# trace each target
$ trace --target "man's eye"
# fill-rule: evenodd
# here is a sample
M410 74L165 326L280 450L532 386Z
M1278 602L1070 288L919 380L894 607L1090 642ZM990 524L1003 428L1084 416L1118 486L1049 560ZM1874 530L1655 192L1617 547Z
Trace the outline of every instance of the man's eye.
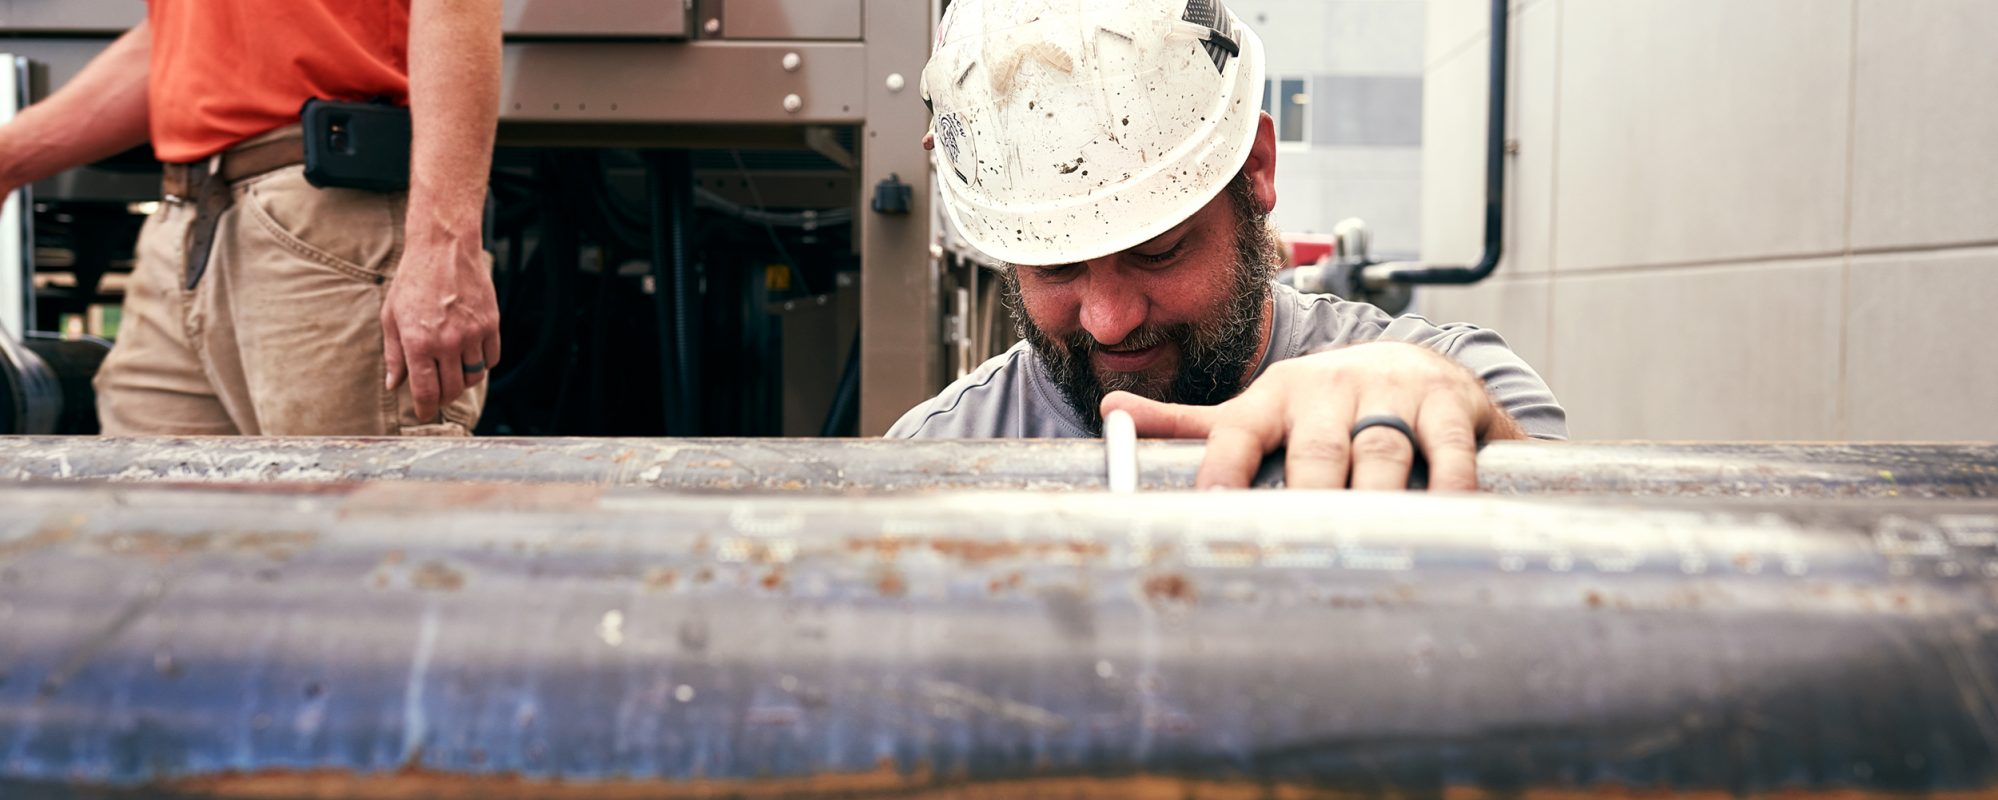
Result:
M1165 251L1155 254L1150 254L1139 252L1135 254L1143 261L1149 264L1162 264L1173 260L1183 248L1184 240L1181 240Z
M1076 270L1077 264L1061 264L1059 265L1029 267L1037 278L1057 280L1071 276Z

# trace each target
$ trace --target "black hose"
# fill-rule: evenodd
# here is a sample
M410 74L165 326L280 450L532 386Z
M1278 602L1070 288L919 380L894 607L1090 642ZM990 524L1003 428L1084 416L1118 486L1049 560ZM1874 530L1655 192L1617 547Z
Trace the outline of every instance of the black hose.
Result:
M670 166L670 174L662 176L672 182L666 188L672 196L672 260L675 337L675 360L679 375L675 384L679 393L682 429L686 435L693 435L697 417L693 390L699 372L694 356L692 314L694 289L688 256L690 248L687 231L688 217L692 214L691 191L691 158L682 150L666 157Z
M861 340L857 330L827 414L820 430L820 437L856 436L858 432L858 399L861 350Z
M513 307L512 303L519 294L512 283L519 278L523 260L524 238L522 231L514 230L504 237L507 248L504 259L498 262L494 277L496 303L500 310L502 320L506 320L512 313Z
M523 274L540 270L544 280L544 290L541 295L542 323L526 356L509 367L492 377L491 393L498 396L527 375L534 374L554 350L557 337L566 326L569 307L569 284L571 277L579 268L577 260L578 239L562 203L544 201L540 206L540 237L533 252L524 256ZM544 160L537 169L545 181L546 197L557 196L550 172L560 172L560 166Z
M591 435L605 435L607 416L605 389L606 363L611 357L606 337L609 320L611 291L616 279L617 263L607 258L599 267L591 324L589 364L589 401L590 417L583 428Z
M690 162L686 152L662 151L648 155L648 198L653 218L650 226L653 273L655 280L654 299L660 343L660 381L662 417L667 435L682 436L694 434L696 416L693 390L696 374L693 353L691 314L693 289L687 256L688 246L685 216L690 210L689 196Z
M815 294L808 276L804 272L799 263L793 259L777 233L758 190L755 180L748 170L739 150L730 150L730 154L745 184L751 193L751 198L755 205L754 211L761 214L760 222L773 248L796 282L800 293L807 295Z

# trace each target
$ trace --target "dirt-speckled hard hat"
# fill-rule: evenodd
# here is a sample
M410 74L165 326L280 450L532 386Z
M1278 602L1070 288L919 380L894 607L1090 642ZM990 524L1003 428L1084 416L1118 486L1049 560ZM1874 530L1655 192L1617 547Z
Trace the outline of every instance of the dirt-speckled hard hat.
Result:
M954 0L938 26L936 47L922 75L923 98L931 105L935 164L949 219L972 245L1000 261L1039 265L1071 263L1115 253L1143 243L1185 220L1222 191L1244 164L1257 132L1265 70L1261 41L1217 0Z

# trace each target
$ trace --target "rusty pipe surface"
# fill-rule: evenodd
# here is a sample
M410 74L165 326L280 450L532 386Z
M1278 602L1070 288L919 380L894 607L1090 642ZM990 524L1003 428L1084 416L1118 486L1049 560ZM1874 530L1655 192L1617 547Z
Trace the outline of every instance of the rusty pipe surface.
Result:
M589 486L395 483L233 487L58 483L0 486L0 796L363 797L1459 797L1585 797L1619 794L1998 797L1998 502L1547 498L1349 493L942 493L892 496L722 495Z
M1102 443L1088 440L645 439L333 439L0 437L0 479L106 479L118 481L222 482L416 480L580 483L706 491L783 490L848 493L941 489L1095 489L1105 485ZM1545 443L1500 442L1484 448L1479 465L1482 486L1503 494L1591 494L1858 498L1919 497L1998 498L1998 447L1990 444L1879 444ZM1140 488L1151 490L1191 488L1202 449L1197 441L1149 441L1139 443ZM1258 480L1263 486L1281 482L1281 460L1272 458Z

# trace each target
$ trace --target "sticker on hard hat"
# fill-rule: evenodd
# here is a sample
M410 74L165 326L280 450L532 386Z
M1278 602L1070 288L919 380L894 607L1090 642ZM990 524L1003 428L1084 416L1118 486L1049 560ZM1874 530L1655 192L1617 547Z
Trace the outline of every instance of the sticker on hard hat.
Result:
M958 112L947 112L937 117L935 122L936 140L947 155L949 163L961 182L970 183L971 179L966 176L961 165L965 164L961 149L970 145L971 140L965 128L962 114ZM973 173L977 172L974 164Z
M1224 5L1218 0L1189 0L1181 19L1207 29L1207 35L1201 44L1219 72L1225 73L1228 58L1239 55L1240 50L1234 26Z

